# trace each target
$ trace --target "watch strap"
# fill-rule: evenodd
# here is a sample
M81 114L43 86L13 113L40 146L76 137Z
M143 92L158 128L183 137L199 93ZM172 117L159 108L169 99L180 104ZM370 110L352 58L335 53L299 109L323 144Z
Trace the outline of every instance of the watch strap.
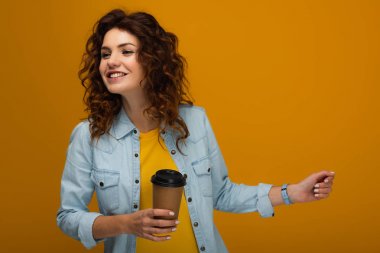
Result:
M292 203L288 195L287 190L288 184L284 184L283 186L282 184L281 190L281 194L284 201L286 205L288 205L292 204Z

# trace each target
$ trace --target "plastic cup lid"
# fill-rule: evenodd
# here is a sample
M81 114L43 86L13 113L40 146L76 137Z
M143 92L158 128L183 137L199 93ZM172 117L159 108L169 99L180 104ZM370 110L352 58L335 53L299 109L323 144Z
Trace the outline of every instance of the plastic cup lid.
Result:
M151 178L151 182L157 185L165 187L181 187L185 185L186 185L186 180L184 176L179 172L174 170L168 169L161 169L163 170L158 170Z

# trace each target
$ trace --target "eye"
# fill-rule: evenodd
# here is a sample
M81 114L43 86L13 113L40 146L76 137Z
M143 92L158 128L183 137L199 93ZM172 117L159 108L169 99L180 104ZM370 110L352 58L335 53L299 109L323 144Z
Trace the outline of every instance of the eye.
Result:
M109 57L110 54L108 53L101 53L101 58L105 58Z
M133 51L127 50L123 50L122 53L125 54L129 54L133 53Z

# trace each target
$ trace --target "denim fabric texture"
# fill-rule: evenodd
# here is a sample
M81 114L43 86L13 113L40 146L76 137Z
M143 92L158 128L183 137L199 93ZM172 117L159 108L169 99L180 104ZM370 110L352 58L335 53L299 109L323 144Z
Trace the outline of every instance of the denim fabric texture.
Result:
M140 181L140 154L139 131L122 108L114 121L109 134L102 135L98 141L91 142L88 121L81 122L74 129L71 135L67 152L67 156L61 182L61 196L60 207L57 213L57 224L64 233L78 240L87 248L91 248L103 240L105 245L105 252L110 253L136 252L136 239L134 235L124 234L116 237L99 240L93 240L92 226L95 219L100 215L111 215L132 213L139 210L140 184L136 183ZM204 109L197 106L181 105L179 109L180 115L187 125L190 135L186 140L186 145L179 146L185 155L181 154L175 145L176 133L170 129L159 132L163 138L172 158L180 172L187 175L187 183L184 189L191 221L196 224L193 228L199 251L203 252L218 253L228 252L222 239L214 223L213 213L214 209L228 212L240 213L257 212L263 217L272 217L274 213L268 194L272 185L260 183L256 186L250 186L243 184L234 184L228 177L226 165L211 126ZM89 212L88 205L95 191L99 207L99 213Z

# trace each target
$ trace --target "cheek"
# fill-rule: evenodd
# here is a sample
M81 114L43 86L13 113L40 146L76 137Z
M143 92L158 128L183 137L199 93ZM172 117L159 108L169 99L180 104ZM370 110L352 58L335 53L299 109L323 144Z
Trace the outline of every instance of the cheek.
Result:
M133 72L138 73L141 75L145 72L144 71L143 67L138 60L138 57L136 53L135 56L132 61L129 62L130 68L133 69Z
M132 66L131 67L134 71L135 73L141 75L139 76L143 76L144 72L144 70L142 66L142 65L137 62L134 62Z
M102 73L104 73L106 65L104 61L101 61L99 67L99 71L102 76Z

